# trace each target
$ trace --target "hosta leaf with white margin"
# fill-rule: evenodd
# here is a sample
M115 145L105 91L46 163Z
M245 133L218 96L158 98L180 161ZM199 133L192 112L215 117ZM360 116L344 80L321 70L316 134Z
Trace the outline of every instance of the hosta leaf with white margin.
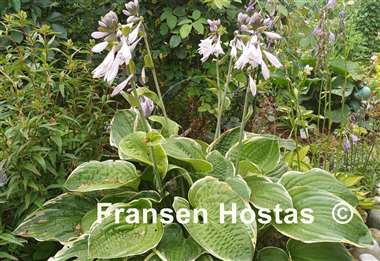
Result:
M258 208L263 208L273 210L278 205L283 209L293 208L292 200L289 194L283 185L277 183L273 183L269 178L262 176L250 176L245 178L245 180L252 192L250 198L251 203Z
M173 261L190 261L194 260L198 257L205 252L191 237L185 238L182 227L178 224L170 224L165 227L165 232L163 237L161 241L156 249L156 254L161 257L162 260Z
M152 202L158 203L161 202L161 197L158 192L157 192L153 190L143 190L141 191L123 191L115 193L110 194L103 197L100 201L100 202L111 203L116 203L121 202L126 203L135 200L143 198L150 200Z
M144 132L135 132L130 134L123 138L119 144L119 154L120 158L128 160L135 161L151 166L155 165L152 160L154 156L157 165L158 171L160 172L161 176L165 176L168 168L168 159L166 154L163 148L160 144L149 146L148 134ZM153 155L152 152L151 147L153 150Z
M211 177L206 177L193 184L188 194L189 202L182 198L176 197L174 201L173 206L176 212L183 208L189 209L191 215L189 220L194 221L194 208L199 209L205 209L207 212L207 223L205 218L200 223L190 222L184 225L185 227L194 240L204 248L209 253L220 259L227 261L239 260L240 261L252 261L255 249L257 234L256 223L248 224L243 224L239 217L240 213L243 209L250 208L249 203L241 198L238 193L233 190L230 185L215 178ZM238 217L236 224L232 224L232 216L226 216L224 224L220 222L220 204L224 204L226 210L231 210L232 204L236 204Z
M284 161L280 161L280 162L275 168L269 172L265 173L265 176L270 177L270 178L278 180L279 179L287 172L289 171L289 167L288 166Z
M60 243L65 243L77 238L81 234L80 225L82 217L90 210L96 206L96 202L87 198L70 194L63 194L46 202L41 209L37 210L30 215L18 226L14 232L14 234L25 237L32 237L39 241L48 241L52 240L62 242Z
M84 234L88 234L93 224L97 219L97 207L95 207L95 208L91 210L84 215L81 220L80 227L81 233Z
M233 177L235 174L235 168L232 162L228 160L218 151L215 150L211 152L206 157L207 161L211 163L213 167L213 169L211 172L207 173L208 176L212 176L221 179L219 180L224 180L228 178Z
M278 139L271 137L255 136L247 140L243 141L242 145L240 149L240 160L248 160L256 164L265 173L275 169L280 161L280 149ZM236 162L239 152L239 144L236 144L227 152L226 157L233 162Z
M188 171L185 169L181 167L175 165L171 165L170 163L168 171L167 176L183 177L185 179L189 186L192 186L193 182L193 181Z
M343 245L339 243L322 243L306 244L299 241L294 240L290 240L287 244L287 248L290 255L293 261L311 261L309 260L318 261L353 261L351 256Z
M123 208L126 210L129 208L135 208L140 210L153 208L150 201L146 199L140 199L127 203L121 203L113 205L111 209L111 215L103 220L101 224L95 223L91 229L89 237L89 256L92 258L106 258L104 259L116 258L139 255L147 252L157 246L163 236L164 228L158 217L157 223L152 223L144 224L142 218L138 224L129 224L125 222L126 212L121 213L120 218L120 224L115 224L115 218L113 209L118 208ZM140 219L142 217L142 213L140 213Z
M142 129L138 127L139 123L138 118L136 112L133 111L128 109L129 110L120 110L115 113L114 117L111 122L110 141L110 145L115 147L117 148L119 144L122 139L123 138L129 134L139 129L141 130Z
M168 156L176 160L178 165L182 165L186 168L188 167L198 173L203 173L212 171L212 164L207 161L203 152L200 144L193 140L188 138L180 137L172 137L167 139L163 146Z
M299 214L298 224L273 224L276 229L283 234L291 238L307 243L335 242L351 244L360 247L367 247L372 245L372 238L359 213L351 205L335 195L326 191L317 190L310 187L294 187L288 191L292 199L294 208L300 213L305 209L312 209L314 220L312 224L308 224L302 221ZM354 213L352 220L347 224L338 224L333 218L333 208L339 204L344 204L345 207Z
M279 248L273 247L266 247L257 252L256 256L255 261L288 261L290 260L289 257L285 251ZM310 259L312 260L314 261L314 259Z
M88 257L88 240L87 236L86 236L77 240L66 245L60 250L56 253L54 257L51 258L47 261L62 261L71 260L76 257L75 261L88 261L93 260Z
M241 160L239 164L239 173L237 173L243 177L246 177L252 175L263 175L262 171L257 165L252 162L248 160Z
M284 185L288 190L298 186L307 186L316 189L327 191L338 196L349 203L353 206L357 206L358 202L357 197L353 194L351 190L349 189L328 172L321 169L313 169L304 173L299 172L291 171L283 175L281 179L280 178L280 183Z
M231 147L239 141L240 132L240 128L238 127L229 130L225 132L217 139L211 144L210 145L208 151L210 152L214 150L220 151L219 152L223 155L225 155Z
M137 190L140 181L140 177L137 173L135 166L130 162L119 160L115 161L109 160L104 162L94 161L86 162L75 169L70 175L66 181L64 187L71 191L84 192L120 188L118 187L127 186Z
M152 116L150 116L149 119L150 121L158 123L162 126L161 130L161 134L166 137L169 137L174 135L178 135L180 127L181 126L172 120L167 118L167 122L165 118L165 117L154 115Z
M249 201L250 199L251 194L251 190L250 188L244 179L240 176L234 176L226 179L225 182L229 184L231 188L241 196L244 200Z

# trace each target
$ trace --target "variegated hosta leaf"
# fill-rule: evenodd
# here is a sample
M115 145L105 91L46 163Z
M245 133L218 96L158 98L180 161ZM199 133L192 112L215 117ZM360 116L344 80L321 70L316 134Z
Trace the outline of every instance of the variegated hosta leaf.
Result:
M252 162L248 160L241 160L239 164L239 173L237 173L243 177L246 177L252 175L261 175L263 174L259 167L255 164Z
M188 183L189 187L191 187L193 183L193 181L188 171L185 169L181 167L174 165L169 165L168 174L167 176L176 177L176 178L181 177Z
M165 227L165 232L163 237L160 243L156 249L156 254L161 257L162 260L173 261L190 261L194 260L198 257L205 252L191 237L185 238L183 232L182 227L178 224L170 224Z
M127 203L131 201L143 198L147 199L153 202L159 203L161 201L161 197L158 192L151 190L143 190L138 192L132 191L123 191L115 193L110 194L105 196L101 199L101 202L109 203L113 203L114 204L120 202Z
M93 260L88 257L88 240L87 236L85 237L80 239L76 241L64 246L61 250L56 253L54 257L51 258L47 261L64 261L71 260L76 257L75 261L89 261Z
M178 135L180 127L181 126L174 121L169 119L166 121L165 117L154 115L152 116L150 116L149 119L150 121L158 123L162 126L161 133L164 137L169 137L174 135Z
M290 260L289 257L285 251L279 248L273 247L268 247L264 248L259 251L258 252L256 256L255 261L288 261ZM310 259L312 260L314 261L314 259Z
M212 171L212 165L206 160L200 144L193 140L188 138L178 137L172 137L167 139L163 146L168 156L176 160L178 165L180 165L186 168L188 167L199 173L203 173Z
M318 261L352 261L352 258L345 247L341 244L337 243L323 243L307 244L294 240L290 240L287 245L288 252L289 252L293 261L311 261L309 260Z
M293 207L292 199L286 189L280 184L274 183L269 179L263 176L250 176L245 178L245 180L252 192L251 195L250 200L253 205L258 208L263 208L273 210L278 205L283 209L287 209Z
M235 168L232 162L228 160L218 151L214 150L208 154L206 158L208 162L209 162L213 165L213 169L211 172L207 173L207 175L215 177L221 180L225 180L226 179L234 176L235 174Z
M225 182L229 184L231 188L241 196L244 200L249 201L250 199L251 194L251 190L250 188L244 179L240 176L233 176L235 177L230 177L225 180Z
M278 164L280 160L280 151L279 144L278 140L272 137L264 137L256 136L244 141L240 149L240 160L248 160L256 164L265 173L275 169ZM235 163L239 154L239 144L236 144L227 152L226 157Z
M230 148L239 141L240 132L240 128L238 127L229 130L225 132L216 140L211 144L210 145L208 151L210 152L216 150L220 152L223 156L227 153Z
M70 175L65 183L65 187L70 191L85 192L118 188L123 186L127 186L137 190L140 181L140 177L137 173L135 166L129 162L120 160L116 161L109 160L103 162L95 161L91 161L83 164L76 168Z
M203 255L196 259L196 261L213 261L215 260L212 256L208 255L204 254L206 255Z
M47 201L41 209L34 212L25 219L16 229L14 233L20 236L27 237L32 237L40 241L45 241L54 240L62 243L66 243L75 239L81 234L80 225L82 217L90 210L95 207L96 202L87 198L69 194L63 194L49 201Z
M335 242L350 244L361 247L367 247L372 245L372 238L359 213L350 205L342 199L331 193L310 188L311 187L294 187L288 191L292 199L294 208L298 210L298 213L303 213L300 211L307 209L313 210L312 216L315 218L312 223L308 224L299 220L298 224L274 224L275 228L283 234L291 238L302 241L306 243ZM335 206L339 206L339 204L343 204L346 209L345 214L350 210L353 214L353 219L347 224L340 224L333 219L333 214Z
M291 171L282 176L280 183L284 185L288 190L295 187L300 186L307 186L316 189L327 191L341 198L349 203L354 207L358 205L358 200L356 196L352 192L352 191L345 186L332 175L328 172L321 169L313 169L304 173L299 172Z
M189 192L189 202L182 198L176 197L173 206L176 212L183 208L190 210L190 221L194 220L194 209L205 209L207 212L207 219L203 216L203 222L196 223L190 222L184 225L189 233L195 241L199 244L209 253L222 260L227 260L252 261L255 248L257 233L256 223L245 224L241 222L239 216L242 210L251 208L249 203L245 201L226 183L218 180L212 177L206 177L194 183ZM233 224L231 215L226 215L224 224L220 219L220 204L224 204L225 210L231 210L233 204L236 204L237 214L237 222Z
M135 161L151 166L154 166L153 159L156 161L158 170L160 172L161 176L165 176L168 168L168 159L166 154L161 144L153 145L149 146L148 143L149 141L147 136L148 134L144 132L135 132L128 135L122 139L119 145L119 154L120 158L128 160Z
M151 223L145 224L142 219L140 221L139 224L129 224L125 222L126 213L124 212L120 214L120 224L115 224L115 213L113 210L110 216L102 220L102 223L95 223L91 229L89 237L89 256L92 258L104 258L106 259L133 256L143 254L157 246L163 235L165 229L158 218L157 223ZM115 204L112 208L123 208L126 210L129 208L135 208L140 210L153 208L150 201L146 199L139 199L126 204L124 203ZM142 217L142 213L139 214L141 219Z
M84 234L88 234L90 230L90 229L93 224L97 219L97 208L94 208L88 212L82 217L80 225L81 233Z
M269 172L265 173L265 175L272 178L277 180L281 178L289 169L288 165L283 161L280 161L280 162L274 169Z
M116 112L114 117L111 122L110 143L110 145L115 147L117 148L120 142L124 137L138 129L142 130L140 129L142 128L138 128L139 124L138 119L136 112L133 111L128 109L129 110L120 110Z

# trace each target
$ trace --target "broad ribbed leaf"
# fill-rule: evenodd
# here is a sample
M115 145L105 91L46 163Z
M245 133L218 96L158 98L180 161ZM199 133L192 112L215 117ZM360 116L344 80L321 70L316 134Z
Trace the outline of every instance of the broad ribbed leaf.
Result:
M115 193L110 194L105 196L101 199L101 202L109 203L113 203L114 204L120 202L127 203L131 201L143 198L147 199L153 202L159 203L161 201L161 197L158 192L151 190L143 190L138 192L132 191L123 191Z
M142 218L138 224L129 224L125 222L126 212L120 214L120 224L116 224L115 221L114 211L112 211L113 214L103 220L102 224L97 224L92 227L89 237L89 256L92 258L106 258L104 259L116 258L139 255L145 253L159 244L164 232L164 228L158 219L156 224L152 223L144 224ZM122 203L113 205L113 208L124 208L125 210L129 208L135 208L142 211L143 208L150 209L152 206L149 200L144 199L140 199L126 204ZM140 219L142 217L142 213L140 213Z
M253 205L258 208L275 209L278 204L283 209L292 208L293 204L292 205L292 200L289 194L282 184L274 183L269 179L265 177L255 176L250 176L245 178L245 180L251 190L251 195L250 200Z
M163 146L168 156L176 160L178 165L183 165L184 168L188 167L192 168L196 172L203 173L212 171L212 164L206 161L204 153L203 153L201 145L192 139L180 137L172 137L167 139Z
M177 224L170 224L165 227L165 232L163 237L161 241L156 250L157 255L161 257L162 260L173 261L189 261L194 260L198 257L205 252L191 237L185 238L183 232L182 227Z
M85 238L79 239L79 240L64 246L61 250L57 252L53 258L49 259L49 261L62 261L73 260L73 257L75 261L88 261L93 260L88 257L88 242L87 235Z
M119 145L119 154L120 158L128 160L135 161L151 166L154 166L153 159L155 159L157 166L159 173L160 171L161 176L165 176L168 168L168 161L167 156L163 148L160 144L149 146L148 145L147 133L143 132L135 132L124 137L121 141ZM153 153L151 152L153 148Z
M292 171L287 173L280 178L280 183L284 185L288 190L298 186L306 186L311 188L316 189L327 191L341 198L349 203L353 206L357 206L358 202L357 197L344 185L328 172L321 169L313 169L304 173Z
M189 209L191 216L190 220L194 220L194 208L199 209L205 209L207 212L207 220L197 224L192 222L184 225L189 233L195 241L199 244L208 252L220 259L227 260L251 261L253 257L255 248L257 232L256 223L248 224L243 224L239 217L242 210L251 206L239 196L227 183L219 181L215 178L211 177L206 177L194 183L189 192L189 202L182 198L176 197L173 206L177 213L181 208L185 208ZM231 210L232 204L236 204L238 216L236 224L232 224L232 217L227 215L224 223L220 223L220 204L224 204L226 210Z
M239 162L239 175L243 176L241 177L246 177L252 175L262 175L262 171L257 165L252 162L248 160L244 160Z
M140 177L137 173L135 166L129 162L120 160L116 161L109 160L104 162L92 161L85 163L76 168L70 175L65 183L65 187L70 191L85 192L118 188L123 186L127 186L137 190L140 181Z
M254 163L261 169L266 173L276 168L280 160L280 152L279 143L277 139L270 137L265 137L256 136L244 141L240 149L240 160L248 160ZM232 161L232 162L236 162L239 152L239 144L236 144L227 152L226 157Z
M298 210L298 213L305 209L312 209L314 220L312 224L307 224L299 220L298 224L274 224L275 228L285 235L289 236L291 238L302 241L306 243L335 242L351 244L361 247L367 247L372 245L372 238L359 213L345 201L331 193L313 189L309 187L294 187L288 191L292 199L294 208ZM345 207L354 213L353 218L348 224L340 224L333 220L333 208L339 204L344 204Z
M63 243L68 242L80 236L80 225L82 217L90 210L95 207L96 202L83 197L69 194L63 194L49 201L47 201L41 209L34 212L30 215L18 226L14 232L14 234L25 237L32 237L40 241L45 241L54 240Z
M225 155L231 147L239 141L240 129L239 127L231 129L226 132L225 132L216 140L211 144L210 145L208 150L210 151L210 152L215 150L219 151L222 155Z
M294 240L290 240L287 245L288 252L289 252L293 261L311 261L309 260L318 261L352 261L352 258L345 247L341 244L337 243L323 243L307 244Z
M224 180L235 175L235 168L232 162L226 159L225 158L219 151L214 150L208 154L206 158L208 162L210 162L213 166L213 170L210 172L206 175L213 176L220 179L220 180Z
M258 252L256 256L255 261L289 261L289 257L285 251L279 248L273 247L267 247L265 248L264 248L259 251ZM312 260L314 261L314 259L310 259Z
M175 122L174 121L169 119L166 121L165 117L154 115L152 116L150 116L149 119L150 121L158 123L162 126L161 130L161 134L166 137L169 137L174 135L178 135L180 127L180 125Z
M117 148L121 140L126 136L131 133L137 128L138 124L137 120L138 118L135 112L130 110L121 110L116 112L114 117L111 122L110 142L111 146L113 146Z

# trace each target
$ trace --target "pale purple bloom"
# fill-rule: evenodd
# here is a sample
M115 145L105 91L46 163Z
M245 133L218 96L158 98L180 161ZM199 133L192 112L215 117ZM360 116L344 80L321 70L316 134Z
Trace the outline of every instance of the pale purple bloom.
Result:
M209 25L211 33L212 32L217 32L218 29L221 23L220 20L221 19L213 20L208 19L207 21Z
M351 144L348 138L345 136L343 140L343 148L345 152L348 152L351 148Z
M129 77L117 86L114 89L111 95L111 97L113 97L121 93L126 87L129 83L131 79L132 79L134 75L132 73Z
M138 16L139 8L139 1L137 0L133 0L135 1L131 1L124 5L126 9L122 12L127 16Z
M300 128L300 135L301 139L302 139L306 140L308 137L308 133L307 129L302 128L301 130Z
M246 7L246 12L251 13L254 11L254 1L251 0L247 6Z
M345 12L343 10L339 12L339 16L340 18L344 18L345 16Z
M273 26L273 19L272 19L268 17L269 18L264 19L263 24L268 28L272 28Z
M268 60L274 67L278 68L282 67L282 65L280 61L279 62L278 58L269 52L265 51L263 51Z
M242 25L244 24L248 24L250 19L250 18L247 14L241 13L239 13L238 16L237 21L238 19L238 23Z
M98 78L105 77L106 73L111 69L115 59L116 48L114 46L111 50L100 65L92 72L94 78Z
M320 26L316 26L318 27L315 27L312 33L316 36L321 36L323 33L323 31L321 27Z
M325 7L327 10L333 10L335 7L337 3L336 0L328 0L328 1Z
M249 87L253 96L255 97L257 94L257 88L255 80L253 79L251 75L249 75Z
M214 56L217 57L222 54L224 54L224 52L221 45L220 36L211 36L203 40L201 40L201 44L200 42L198 52L202 56L201 61L204 62L208 60L210 56Z
M274 40L279 40L283 38L278 34L274 32L264 32L264 33L269 39Z
M355 135L353 133L351 136L352 143L355 144L358 142L359 142L360 139L358 139L360 138Z
M92 51L92 52L96 53L100 53L104 50L106 49L109 44L107 41L103 41L105 42L101 42L97 44L91 49Z
M155 106L154 105L153 101L147 97L146 96L142 96L141 98L140 96L140 105L143 111L143 113L145 117L149 117L153 111Z

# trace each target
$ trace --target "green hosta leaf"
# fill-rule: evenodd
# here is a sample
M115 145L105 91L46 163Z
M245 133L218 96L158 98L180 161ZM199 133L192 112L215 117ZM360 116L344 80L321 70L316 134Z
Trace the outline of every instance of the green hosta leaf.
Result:
M180 127L180 125L173 121L169 119L167 123L165 117L154 115L149 117L149 120L155 122L159 123L162 126L161 133L163 136L168 137L175 135L178 135Z
M255 261L289 261L289 257L285 251L279 248L273 247L267 247L258 251ZM313 261L315 260L313 259L312 259Z
M293 261L311 261L309 260L318 261L352 261L352 258L345 247L338 243L323 243L307 244L294 240L290 240L287 245L287 248L290 254Z
M117 148L122 138L133 132L133 131L137 129L138 124L137 120L138 118L135 112L134 112L130 110L119 110L121 111L117 111L114 117L111 122L110 142L111 146L113 146Z
M169 13L166 18L168 26L170 29L174 29L176 27L177 23L178 20L176 16L171 13Z
M134 200L143 198L157 203L161 202L161 197L158 192L152 190L148 190L144 191L145 190L141 191L137 191L139 192L131 191L124 191L107 195L101 199L101 202L108 203L115 203L122 202L126 203Z
M304 222L299 221L298 224L274 224L275 228L283 234L288 236L291 238L302 241L306 243L335 242L351 244L361 247L367 247L372 245L372 238L359 213L351 206L340 198L328 192L313 189L309 187L294 187L288 191L292 198L294 208L298 210L298 213L305 209L312 209L314 220L312 224L307 224ZM335 221L332 214L334 209L338 204L344 204L345 207L354 213L353 218L348 224L340 224Z
M52 258L48 260L51 261L61 261L72 260L73 258L77 258L74 260L79 261L89 261L93 259L88 258L88 241L87 237L85 237L69 244L64 246L61 250L57 252L55 256Z
M123 186L127 186L137 190L140 181L140 177L137 173L135 166L129 162L120 160L116 161L109 160L104 162L92 161L85 163L76 168L70 175L65 183L65 187L70 191L85 192L118 188Z
M280 161L280 163L276 166L277 167L269 172L265 173L265 177L266 176L270 177L274 179L278 179L282 177L282 175L283 175L289 170L288 166L284 161Z
M184 165L184 167L188 167L192 168L195 172L203 173L212 171L212 164L206 161L201 145L192 139L180 137L172 137L167 139L163 146L168 156L178 161L178 165Z
M208 252L220 259L225 260L251 261L253 258L257 234L256 223L248 224L242 224L239 217L236 224L232 224L232 216L226 216L224 224L220 222L220 204L224 204L226 210L231 210L233 202L236 204L238 216L242 209L250 208L249 204L240 197L227 183L219 181L215 178L211 177L206 177L194 183L189 192L189 202L182 198L176 197L173 204L174 209L177 213L181 208L189 209L191 215L190 220L194 220L194 211L191 209L204 209L208 212L207 219L202 223L196 223L190 222L184 225L189 233L195 241L199 244Z
M262 175L262 170L255 164L248 160L244 160L239 162L239 175L241 175L243 177L247 177L253 175Z
M82 234L88 234L90 230L91 227L96 220L97 218L97 209L95 208L85 214L81 220L80 228Z
M235 177L230 177L225 180L225 182L229 184L231 188L241 196L244 200L249 201L250 199L251 194L251 190L250 188L244 179L240 176L233 176Z
M313 169L304 173L292 171L287 173L280 178L280 183L284 185L286 189L290 190L291 189L298 186L306 186L311 188L316 189L327 191L341 198L349 203L353 206L357 206L358 202L357 197L344 185L328 172L320 169Z
M280 161L280 151L279 144L278 140L270 137L260 137L256 136L244 141L240 150L240 160L248 160L254 163L260 167L264 172L268 172L276 168ZM238 156L239 148L239 144L236 144L229 150L226 156L228 158L232 161L235 162Z
M196 261L214 261L214 258L212 256L208 255L204 255L200 256L197 260L196 258Z
M231 147L239 141L240 128L234 128L225 132L216 140L209 146L209 151L217 150L218 151L223 155L225 155Z
M209 173L206 175L213 176L220 179L220 180L224 180L235 175L235 168L232 162L226 159L225 158L220 152L215 150L209 153L206 158L208 162L210 162L213 166L213 170Z
M177 224L170 224L165 227L165 232L163 237L160 243L157 248L157 255L163 259L161 260L174 261L179 261L177 260L186 261L190 261L194 260L198 257L205 252L191 237L185 238L183 232L182 227Z
M139 255L147 252L157 246L163 235L165 229L158 219L156 224L152 223L144 224L140 218L140 224L129 224L125 222L126 212L120 214L120 224L116 224L115 221L114 211L111 210L113 214L103 220L102 224L97 224L92 227L89 237L89 254L91 258L106 258L104 259L116 258ZM134 208L142 210L143 208L150 209L152 206L149 200L143 199L139 199L126 204L122 203L114 205L113 208L122 208L126 209L130 208Z
M258 208L264 208L274 210L278 204L283 209L293 208L292 200L289 194L285 188L280 184L274 183L269 179L265 177L255 176L250 176L245 178L245 180L252 192L250 199L253 205Z
M154 166L152 159L155 158L157 165L158 170L162 176L165 176L168 168L168 161L167 156L162 146L163 145L148 146L147 141L147 134L144 132L135 132L124 137L121 141L119 145L119 152L120 158L139 162L150 166ZM153 149L153 154L151 153Z
M14 232L14 234L25 237L32 237L40 241L45 241L54 240L63 243L68 242L76 238L80 235L80 230L79 226L84 215L95 206L96 202L82 197L69 194L63 194L49 201L47 201L41 209L34 212L30 215L18 226Z
M210 5L218 8L221 9L229 7L231 3L231 0L203 0L203 2Z

